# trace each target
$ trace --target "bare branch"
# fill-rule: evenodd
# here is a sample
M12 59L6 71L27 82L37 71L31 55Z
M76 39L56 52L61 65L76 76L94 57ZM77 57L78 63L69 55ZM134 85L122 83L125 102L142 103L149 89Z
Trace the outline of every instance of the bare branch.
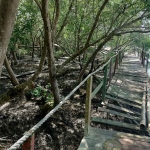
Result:
M59 31L58 32L57 36L55 37L59 37L59 36L64 28L67 22L67 21L69 14L71 11L74 1L75 0L72 0L69 7L68 12L67 12L62 24Z
M106 5L109 1L110 0L105 0L97 13L96 17L90 32L89 31L89 35L86 42L85 47L88 45L92 37L94 31L96 27L100 16Z
M42 13L42 7L38 0L34 0L37 5L39 8Z
M123 34L132 33L136 33L134 32L141 33L149 33L150 31L150 30L142 31L144 30L134 30L130 31L127 31L119 32L115 35L118 36L119 36Z
M57 24L59 18L60 12L60 0L55 0L55 4L56 10L55 16L53 24L53 28L54 32L55 32Z

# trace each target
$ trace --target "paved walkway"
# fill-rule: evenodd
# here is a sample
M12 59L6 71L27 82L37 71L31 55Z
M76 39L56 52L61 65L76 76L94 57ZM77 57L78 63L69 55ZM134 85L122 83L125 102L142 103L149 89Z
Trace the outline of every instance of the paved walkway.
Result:
M139 59L134 55L126 55L121 65L118 69L115 76L114 76L108 89L106 95L105 101L107 102L104 107L100 107L98 111L107 113L107 116L111 115L111 118L107 117L100 118L101 115L96 117L92 116L92 122L99 123L108 126L114 126L123 129L122 132L113 131L100 129L101 128L91 128L88 136L83 138L79 147L78 150L150 150L150 138L146 135L148 135L149 131L147 127L148 125L147 114L146 110L147 110L147 95L146 91L148 86L148 79L147 75L146 70L141 64ZM134 134L124 133L124 131L135 131Z

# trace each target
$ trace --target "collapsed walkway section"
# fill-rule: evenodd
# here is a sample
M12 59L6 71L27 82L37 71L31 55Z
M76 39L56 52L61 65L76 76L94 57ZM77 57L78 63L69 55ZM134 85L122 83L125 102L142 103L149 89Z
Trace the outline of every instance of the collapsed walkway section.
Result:
M98 111L96 115L91 118L91 124L95 123L96 124L94 127L89 127L89 132L83 138L80 145L78 150L92 149L97 150L95 149L104 150L114 150L112 149L121 150L141 150L143 149L148 150L150 146L149 129L149 112L148 89L148 79L147 75L146 70L141 64L139 58L132 54L126 54L121 65L119 67L115 75L112 80L106 93L105 98L100 107L98 107ZM105 126L107 130L102 129L101 126L103 126ZM100 124L100 126L95 126L98 124ZM100 127L101 128L96 128L96 127ZM119 129L118 131L115 129Z

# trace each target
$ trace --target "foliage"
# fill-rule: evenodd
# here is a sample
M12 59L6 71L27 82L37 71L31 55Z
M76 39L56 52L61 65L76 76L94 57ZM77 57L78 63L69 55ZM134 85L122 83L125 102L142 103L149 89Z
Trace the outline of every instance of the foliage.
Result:
M135 33L137 34L132 34L131 36L133 40L133 44L132 45L141 49L145 49L143 50L148 51L150 48L150 38L149 34Z
M32 45L33 39L35 35L36 34L40 35L39 28L43 27L42 26L42 24L40 22L39 15L37 7L34 6L33 3L27 1L21 0L18 10L18 12L16 16L16 21L13 30L9 45L9 50L17 51L19 49L16 47L16 43L19 47L19 45L23 45L28 46Z
M140 0L101 0L103 1L95 0L69 0L71 1L63 0L65 1L58 0L52 1L44 0L35 0L38 7L36 7L34 1L29 1L21 0L21 4L19 8L16 20L16 24L14 29L12 38L10 43L10 47L15 50L15 44L34 45L39 39L43 40L45 51L47 47L47 52L49 72L49 76L53 90L53 94L55 99L59 97L58 88L53 87L58 87L56 79L57 73L60 74L65 70L64 68L68 63L73 62L77 62L81 68L81 72L79 74L79 83L82 79L83 75L85 71L90 65L98 55L97 54L102 52L106 46L110 46L112 52L116 48L123 48L131 42L131 39L137 43L134 39L130 35L130 33L138 32L141 33L149 30L149 19L150 15L149 6L149 2L145 0L144 1ZM65 54L69 58L56 67L55 60L54 58L60 57ZM44 93L38 86L33 93L36 95L40 95ZM145 46L145 49L149 47L149 40L147 37L142 44ZM53 45L59 45L61 49L57 52L57 48ZM109 58L112 54L111 52L108 55ZM41 10L41 16L39 15Z
M37 85L37 87L33 90L31 91L31 95L35 98L37 99L38 98L44 99L46 103L47 103L51 106L53 106L54 102L52 94L50 91L50 87L51 87L49 83L48 85L47 85L44 87L43 87L39 85Z

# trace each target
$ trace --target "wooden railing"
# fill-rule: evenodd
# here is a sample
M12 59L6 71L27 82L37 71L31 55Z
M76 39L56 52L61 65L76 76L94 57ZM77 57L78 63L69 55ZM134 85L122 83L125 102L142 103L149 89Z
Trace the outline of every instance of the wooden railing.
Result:
M107 87L107 83L109 85L113 76L115 75L116 71L116 70L121 63L124 55L124 52L123 51L119 51L116 55L111 58L110 59L103 67L104 69L104 76L100 83L99 84L94 90L95 91L92 91L93 77L93 75L89 77L87 81L86 94L86 99L85 116L85 122L84 135L87 136L88 136L89 132L90 125L91 109L91 100L100 90L101 88L102 90L102 101L106 100L105 99L106 91Z
M91 100L100 89L102 89L102 100L106 99L105 98L106 90L107 86L106 88L108 82L107 81L110 83L111 80L113 75L114 75L119 64L121 64L122 59L124 54L123 50L120 50L120 51L110 58L106 63L101 66L95 71L90 74L77 86L60 102L57 106L53 109L41 120L33 127L29 130L30 131L25 132L24 136L21 138L8 149L9 150L14 150L20 148L21 144L22 146L22 150L34 150L34 140L35 136L34 135L35 131L55 113L65 102L67 100L86 82L87 80L87 85L86 102L85 129L85 135L87 135L89 131L90 119ZM92 82L93 76L101 70L104 70L104 75L99 84L92 93ZM110 80L107 80L108 79Z

